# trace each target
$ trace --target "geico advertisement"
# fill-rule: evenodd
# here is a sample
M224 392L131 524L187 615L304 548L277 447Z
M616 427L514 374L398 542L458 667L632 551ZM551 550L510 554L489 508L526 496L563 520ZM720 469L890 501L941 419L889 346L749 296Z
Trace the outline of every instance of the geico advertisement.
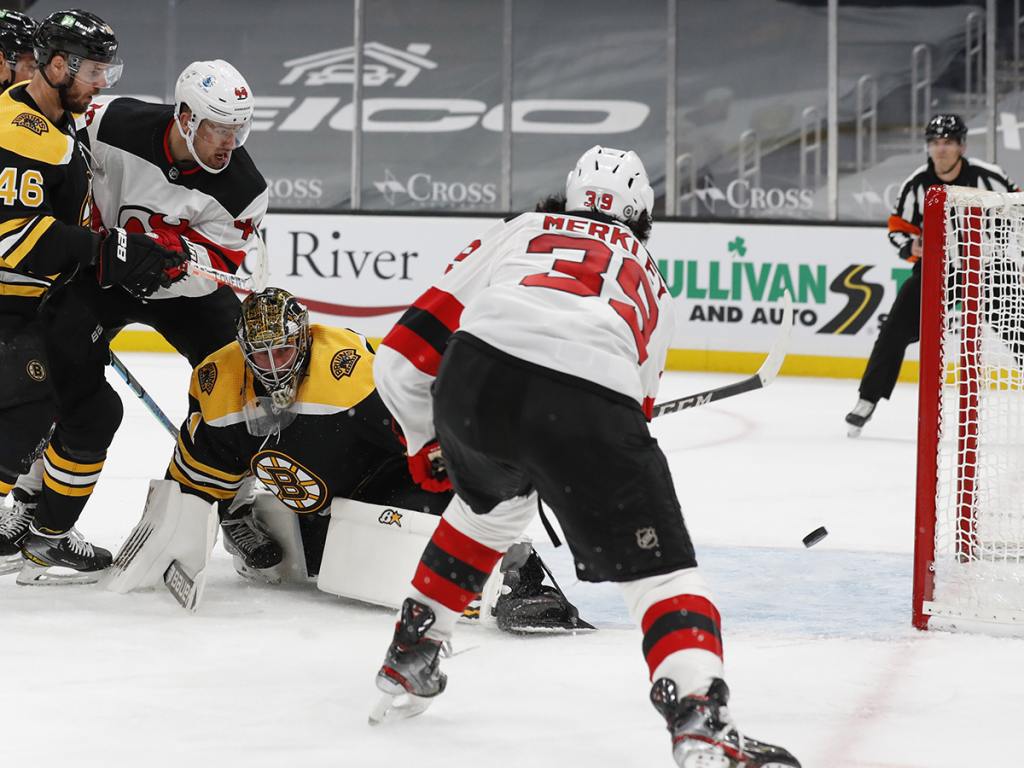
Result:
M899 259L882 227L850 227L671 223L655 223L649 245L674 299L676 321L673 348L742 351L768 350L782 320L781 297L786 291L793 297L795 325L790 352L797 354L861 358L868 357L880 325L900 286L911 274L910 264ZM916 348L907 356L916 359Z
M673 349L763 352L770 347L782 319L781 296L785 292L792 294L796 321L790 351L795 354L867 358L885 312L910 270L888 243L885 228L714 224L655 222L649 248L664 277L673 301L676 324ZM263 222L270 256L270 282L304 298L316 322L346 326L370 336L383 336L411 302L441 276L448 263L470 242L499 220L485 218L271 214Z

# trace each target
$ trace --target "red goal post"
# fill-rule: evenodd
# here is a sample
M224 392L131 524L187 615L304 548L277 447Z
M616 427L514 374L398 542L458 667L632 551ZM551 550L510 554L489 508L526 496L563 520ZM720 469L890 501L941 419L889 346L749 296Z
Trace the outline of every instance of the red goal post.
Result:
M1001 193L963 187L931 187L925 199L922 281L917 483L913 601L913 626L1024 635L1024 340L1024 193Z

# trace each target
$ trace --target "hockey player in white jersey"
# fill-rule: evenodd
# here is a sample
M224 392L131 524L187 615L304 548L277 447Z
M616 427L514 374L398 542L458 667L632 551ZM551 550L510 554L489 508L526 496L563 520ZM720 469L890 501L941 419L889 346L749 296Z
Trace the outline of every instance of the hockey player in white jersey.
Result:
M580 580L619 582L633 618L643 631L643 650L653 683L650 700L669 725L676 763L685 768L794 768L800 764L787 750L742 737L728 714L719 615L699 571L665 458L647 427L674 326L666 286L646 247L654 195L637 154L595 146L584 154L568 177L564 201L551 197L537 209L496 226L461 252L440 281L416 301L382 342L373 371L379 392L404 431L412 474L429 484L449 479L460 500L449 507L423 555L376 682L384 694L370 721L419 713L447 684L438 659L458 616L495 563L529 522L528 508L511 501L535 489L557 516L574 556Z
M86 113L92 174L93 228L102 231L120 229L132 235L149 233L163 246L222 272L235 273L247 258L251 269L260 259L259 227L268 205L268 186L243 146L251 127L254 105L252 92L242 75L227 61L197 61L184 68L175 85L175 105L151 104L125 97L94 99ZM216 350L233 341L240 303L231 289L203 277L178 273L173 284L144 299L117 288L104 290L95 280L77 278L65 288L60 312L51 331L50 374L63 393L58 402L57 427L44 455L43 464L16 484L34 518L22 514L18 525L67 530L78 519L101 472L105 455L123 414L120 398L104 377L111 339L129 322L151 325L194 366ZM89 466L89 473L68 472L68 466ZM247 516L244 504L231 513L233 518ZM37 580L24 567L20 582Z

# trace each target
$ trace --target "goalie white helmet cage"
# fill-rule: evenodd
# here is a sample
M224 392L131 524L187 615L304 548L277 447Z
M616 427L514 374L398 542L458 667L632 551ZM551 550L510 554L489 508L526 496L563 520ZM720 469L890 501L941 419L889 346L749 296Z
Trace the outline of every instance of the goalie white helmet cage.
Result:
M207 172L218 173L228 166L216 169L202 162L194 148L195 137L203 120L207 120L219 127L234 131L234 150L243 145L250 131L254 109L254 98L246 81L236 68L224 60L196 61L186 67L177 80L175 87L175 116L179 131L183 137L194 160ZM186 105L191 114L187 127L183 129L179 120L182 103Z
M654 193L642 162L634 151L625 151L595 145L581 156L575 167L568 175L566 183L566 211L597 211L624 222L636 222L645 210L650 216L654 202Z

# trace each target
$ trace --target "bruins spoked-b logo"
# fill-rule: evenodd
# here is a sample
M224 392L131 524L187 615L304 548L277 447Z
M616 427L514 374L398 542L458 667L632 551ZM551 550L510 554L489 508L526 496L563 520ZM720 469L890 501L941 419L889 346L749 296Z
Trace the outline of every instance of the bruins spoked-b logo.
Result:
M201 390L208 395L212 394L218 376L217 365L212 361L201 366L197 372L197 380Z
M45 119L38 115L27 112L23 112L16 116L12 121L12 125L25 128L31 131L37 135L42 135L50 130Z
M26 373L33 381L42 382L46 380L47 376L47 372L43 363L37 359L30 359L26 365Z
M270 450L265 450L258 453L252 458L250 466L254 475L284 504L298 513L311 513L317 511L323 507L328 497L327 488L323 481L311 471L281 452Z
M351 376L358 361L360 356L355 349L350 348L338 351L333 357L331 361L330 368L331 372L335 379L339 380L343 377L347 376Z

